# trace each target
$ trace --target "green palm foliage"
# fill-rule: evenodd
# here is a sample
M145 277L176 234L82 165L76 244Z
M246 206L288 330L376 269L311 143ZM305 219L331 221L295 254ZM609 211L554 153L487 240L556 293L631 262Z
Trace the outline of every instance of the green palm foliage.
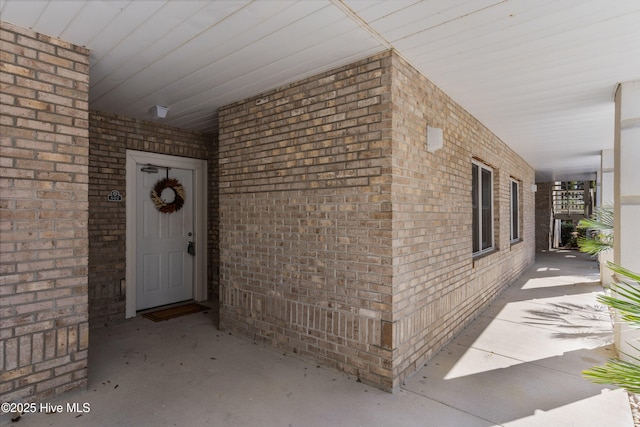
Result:
M613 246L614 213L612 207L601 207L595 211L591 218L583 219L579 222L578 227L586 230L586 237L578 237L578 246L581 252L587 253L591 255L597 255L603 252L610 250Z
M593 383L602 384L611 384L622 388L632 393L640 393L640 366L638 363L640 359L634 358L635 362L629 362L618 359L612 359L606 362L604 365L596 366L590 369L583 371L583 375Z
M640 359L627 354L631 361L625 361L617 358L608 360L604 365L596 366L584 371L583 375L592 382L600 384L611 384L623 388L632 393L640 393ZM598 301L619 311L623 320L636 327L640 327L640 288L630 283L620 282L613 285L611 289L618 296L600 295ZM640 281L640 275L612 263L608 263L609 267L618 274L636 282ZM633 347L635 349L640 351L640 349Z
M611 286L611 295L600 295L597 301L620 312L622 320L635 327L640 327L640 289L637 284L640 280L640 275L618 265L608 262L608 267L617 274L620 279L624 278ZM605 364L583 371L583 375L592 382L600 384L611 384L623 388L632 393L640 393L640 359L627 354L631 361L625 361L617 358L608 360ZM587 236L578 240L580 251L594 255L601 253L612 248L613 244L613 208L601 208L589 219L580 221L579 227L587 229Z
M640 282L640 275L613 263L608 262L608 267L617 274L625 277L636 283L627 283L622 281L612 286L612 293L618 296L606 295L602 295L598 296L598 301L606 305L619 311L623 320L636 327L640 327L640 290L637 286L637 282Z

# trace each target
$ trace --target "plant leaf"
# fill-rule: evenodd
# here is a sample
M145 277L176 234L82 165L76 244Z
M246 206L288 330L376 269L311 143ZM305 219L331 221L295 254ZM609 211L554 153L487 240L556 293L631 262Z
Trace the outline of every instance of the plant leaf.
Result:
M593 367L582 372L583 376L595 383L600 384L612 384L625 389L630 392L635 393L640 393L640 365L618 359L611 359L603 365Z
M600 207L593 213L591 217L580 220L577 228L586 229L586 237L578 237L577 242L581 252L587 253L591 255L595 255L612 249L613 245L614 215L613 207Z
M600 295L596 298L599 302L620 312L622 319L634 326L640 326L640 287L624 282L611 284L612 295ZM608 263L613 269L626 277L635 278L636 274L611 263Z
M614 263L608 262L608 267L618 275L629 280L611 285L612 295L599 295L596 300L619 311L624 321L634 326L640 326L640 275ZM628 355L635 362L630 362L617 359L612 359L602 365L583 371L583 376L595 383L602 384L612 384L623 388L632 393L640 393L640 363L640 358ZM601 207L588 219L581 220L578 227L586 230L586 237L577 239L580 251L594 255L607 251L613 247L614 210L610 207ZM638 348L632 346L636 351L640 352Z
M631 271L619 265L609 261L607 265L610 269L616 273L628 278L635 282L640 282L640 274Z
M579 248L581 252L586 253L590 255L597 255L604 252L611 250L613 245L613 243L603 239L599 240L592 237L578 237L577 242Z

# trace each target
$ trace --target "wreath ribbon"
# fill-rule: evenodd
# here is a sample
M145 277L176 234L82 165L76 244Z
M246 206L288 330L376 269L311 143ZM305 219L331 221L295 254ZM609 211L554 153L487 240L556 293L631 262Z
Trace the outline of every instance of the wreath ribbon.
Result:
M177 179L172 179L166 178L159 181L155 184L151 193L151 198L157 210L163 213L172 213L178 211L183 207L185 198L185 192L184 188ZM171 189L174 193L174 200L171 202L167 202L161 198L161 194L166 189Z

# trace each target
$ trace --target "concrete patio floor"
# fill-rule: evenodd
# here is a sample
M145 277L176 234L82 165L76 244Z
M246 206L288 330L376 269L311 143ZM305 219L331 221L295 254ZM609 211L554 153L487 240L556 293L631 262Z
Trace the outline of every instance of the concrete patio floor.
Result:
M578 252L559 251L537 255L536 263L496 299L492 305L393 394L385 393L335 370L300 358L295 354L272 348L217 330L214 310L158 323L139 317L117 325L91 330L90 342L89 381L87 389L68 393L48 403L66 405L63 414L25 414L16 426L453 426L471 427L498 426L521 427L529 426L632 427L633 422L626 392L592 384L581 377L581 371L613 356L611 321L607 310L596 302L595 297L601 291L596 263ZM65 412L67 403L89 403L90 412L81 414Z

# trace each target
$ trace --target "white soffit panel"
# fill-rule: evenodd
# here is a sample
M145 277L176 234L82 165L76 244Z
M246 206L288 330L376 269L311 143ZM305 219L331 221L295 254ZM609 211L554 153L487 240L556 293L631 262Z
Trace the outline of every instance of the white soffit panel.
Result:
M552 177L557 171L592 172L599 167L598 153L613 146L613 90L618 82L640 80L640 3L636 0L297 0L276 1L225 0L0 0L0 19L82 46L91 50L90 108L149 120L148 107L158 104L172 107L163 123L201 131L216 131L216 110L221 106L360 59L392 46L396 51L533 165L543 180Z
M134 89L138 98L143 98L151 93L164 91L169 85L179 86L178 90L182 92L180 96L186 99L193 93L200 93L208 82L204 81L213 78L222 71L234 66L243 66L242 62L234 62L233 56L250 45L289 23L293 14L306 14L309 10L302 5L295 5L291 7L278 3L271 7L265 7L255 3L248 6L233 2L244 7L233 10L225 10L227 16L220 16L219 11L212 8L205 11L213 17L210 26L203 22L196 28L192 37L175 50L168 50L153 63L141 62L139 67L144 69L144 73L135 73L121 85L105 85L109 90L109 94L97 88L95 95L96 105L108 105L111 100L118 101L122 95L127 95ZM193 91L189 91L189 81L195 82L199 87ZM278 46L273 46L274 51L278 50ZM219 7L215 3L211 6Z
M113 42L113 37L105 37L104 29L126 9L132 0L116 0L112 1L108 0L85 2L71 1L73 3L81 3L83 6L65 28L59 36L61 39L71 41L78 45L92 48L92 62L95 62L95 56L104 54L104 49L109 50L110 46Z

